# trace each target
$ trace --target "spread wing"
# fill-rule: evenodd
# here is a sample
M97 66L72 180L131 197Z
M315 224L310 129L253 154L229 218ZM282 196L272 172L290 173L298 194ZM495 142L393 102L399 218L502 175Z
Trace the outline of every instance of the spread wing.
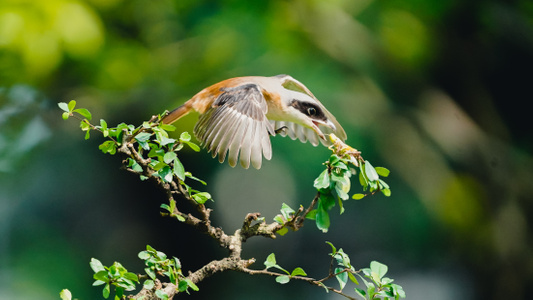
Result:
M278 130L280 131L277 133L284 137L288 135L293 140L299 139L303 143L309 140L313 146L317 146L319 143L319 141L326 146L328 146L327 141L320 139L318 135L311 129L292 122L282 121L274 121L270 120L271 123L277 131Z
M326 147L332 145L328 137L326 140L321 139L315 131L311 129L295 123L286 121L275 121L271 120L270 122L276 130L279 130L278 134L284 137L289 136L293 140L299 139L303 143L309 141L313 146L317 146L320 142ZM336 131L326 126L320 126L320 130L326 135L333 133L338 136L342 141L346 140L346 135L343 130L339 124ZM334 123L338 124L335 119Z
M244 84L238 87L222 89L223 93L216 99L208 110L201 115L194 129L195 135L214 157L218 155L220 163L224 161L227 154L230 166L234 167L239 159L243 168L248 168L251 162L256 169L261 168L262 156L269 160L273 157L270 140L270 135L275 135L274 129L266 117L267 109L267 104L259 87L255 84Z

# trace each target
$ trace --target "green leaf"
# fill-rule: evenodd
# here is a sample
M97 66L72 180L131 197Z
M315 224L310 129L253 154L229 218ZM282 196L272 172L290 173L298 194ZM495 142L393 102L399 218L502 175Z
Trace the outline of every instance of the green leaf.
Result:
M348 274L349 279L354 283L357 285L359 285L359 283L357 279L353 273L349 272L347 272Z
M154 270L152 268L148 267L144 269L146 273L150 278L154 280L156 279L156 275Z
M342 290L345 286L348 280L348 276L347 272L342 272L344 273L336 274L344 270L343 268L336 268L335 271L336 277L338 281L340 286L340 290L342 291Z
M124 278L133 282L139 282L139 278L138 278L137 274L130 272L126 272L123 277Z
M335 185L335 191L340 198L344 200L350 199L349 198L348 192L350 191L350 182L348 178L344 177L343 176L344 180L342 181L337 181Z
M183 142L186 144L193 150L196 152L199 152L201 150L199 146L196 144L192 142Z
M109 132L106 121L102 119L100 119L100 123L101 129L103 133L103 136L106 137L109 135Z
M276 266L276 261L275 254L273 253L271 253L267 258L264 263L264 264L266 267L266 269Z
M161 208L169 212L170 214L172 211L170 209L169 205L165 204L161 204L160 207Z
M282 215L279 214L277 215L273 218L275 222L276 221L279 224L284 224L285 221Z
M335 257L338 264L346 268L351 268L350 259L348 255L344 252L342 248L337 251L337 253L333 256Z
M328 241L325 242L330 245L332 249L332 251L331 255L335 255L337 251L336 247L330 242Z
M62 114L62 118L65 120L67 120L70 116L71 115L67 112L63 112Z
M71 111L78 113L85 118L90 121L92 119L92 115L91 114L88 110L84 108L79 108L81 109L75 109Z
M91 130L91 126L90 125L86 120L84 120L80 122L80 127L82 131L87 131Z
M204 204L207 201L211 199L211 195L207 192L198 192L200 193L193 194L192 197L196 202L200 204Z
M141 251L140 253L139 251L138 257L142 260L146 260L150 258L152 256L146 251Z
M106 284L103 290L103 296L106 300L109 297L110 293L110 284Z
M88 140L90 137L90 132L91 131L87 130L84 138L86 139L84 140Z
M172 152L167 152L164 154L163 161L168 164L169 164L174 160L177 158L177 157L176 153Z
M369 161L365 161L365 174L369 181L376 181L379 179L379 175L378 174L374 168L370 163Z
M163 146L174 143L177 141L174 139L163 136L158 136L158 140L161 146Z
M291 215L295 213L295 211L285 203L282 203L282 207L280 211L283 217L287 220L291 219L292 216Z
M187 132L182 132L179 138L180 141L183 142L189 142L191 139L191 135Z
M332 154L329 159L329 164L334 165L338 162L340 161L340 157L335 154Z
M355 287L355 292L365 299L367 299L366 296L366 291L362 289L356 288Z
M376 173L383 177L388 177L388 176L390 173L391 172L387 169L383 167L375 167L375 171L378 172Z
M142 172L142 167L134 160L130 158L129 159L128 167L129 167L134 171L139 173Z
M307 276L306 272L300 267L295 268L293 271L292 271L290 276Z
M176 176L181 180L185 180L185 171L184 167L181 162L177 157L175 157L174 162L174 169L173 171Z
M190 288L195 291L198 291L199 289L197 285L189 279L187 277L185 280Z
M159 289L155 291L155 295L160 299L167 300L169 299L168 295L163 292L163 291ZM185 286L187 286L186 283ZM181 290L180 290L181 292L183 291Z
M102 271L106 270L105 269L103 265L98 259L92 258L91 257L90 266L91 268L94 272L95 273Z
M389 197L391 196L391 190L389 189L382 189L381 191L384 196Z
M324 170L315 180L314 183L314 187L317 189L324 189L329 188L330 184L330 179L329 175L328 170Z
M376 293L376 288L374 284L370 283L367 287L367 292L369 299L374 299L374 297Z
M391 284L391 289L392 287L393 293L393 294L398 297L395 298L406 298L406 295L403 289L400 285L395 284Z
M343 200L344 199L340 198L339 197L338 202L340 210L340 214L342 215L343 214L345 210L343 204Z
M388 184L384 181L381 179L378 180L380 188L381 189L388 189L390 188Z
M388 267L385 265L376 261L372 261L370 264L370 271L371 269L373 279L377 282L380 282L383 277L387 272L388 271Z
M70 102L69 100L68 107L68 111L73 111L76 105L76 101L75 100L71 100Z
M289 282L290 281L290 277L287 275L281 275L276 277L276 282L277 282L281 284L285 284Z
M116 154L117 145L116 144L114 141L109 140L107 141L106 141L100 145L99 144L99 148L104 154L107 153L108 153L112 155Z
M368 182L364 174L364 164L361 164L360 166L359 179L360 185L364 188L362 189L366 190L368 183Z
M97 286L105 284L106 282L99 280L97 280L91 285L96 286Z
M109 275L108 271L104 270L100 271L99 271L94 274L93 277L95 280L99 280L105 282L109 282Z
M59 102L58 104L59 108L65 112L67 112L67 115L70 111L70 110L67 104L68 103L63 102Z
M169 166L167 165L160 169L157 173L165 182L171 182L173 177L173 172Z
M324 210L328 211L335 206L335 200L336 200L332 194L331 193L323 194L321 193L318 200L318 204L324 208Z
M175 257L173 257L174 265L177 269L181 269L181 263L179 259Z
M204 185L206 185L208 184L204 181L194 176L189 172L185 172L185 176L188 178L192 179L201 183Z
M170 203L169 210L171 213L174 212L174 211L176 207L176 201L172 199L168 202Z
M314 209L312 210L306 215L306 219L315 220L316 220L316 216L318 211L316 210L318 209Z
M166 131L175 131L176 129L176 127L172 125L168 124L160 123L159 125L161 128L162 129Z
M149 139L152 134L150 133L144 132L139 133L136 137L135 135L135 139L139 142L144 142L148 140L149 140Z
M60 293L61 300L70 300L72 299L72 295L70 291L67 289L63 289Z
M355 194L351 197L356 200L360 200L363 199L366 195L364 194L359 193Z
M184 280L178 282L178 291L182 292L186 291L189 286L187 282Z
M288 228L286 227L284 227L275 232L281 236L283 236L288 233Z
M328 212L320 205L319 204L317 211L317 213L315 219L318 229L325 233L327 232L330 225L330 221Z

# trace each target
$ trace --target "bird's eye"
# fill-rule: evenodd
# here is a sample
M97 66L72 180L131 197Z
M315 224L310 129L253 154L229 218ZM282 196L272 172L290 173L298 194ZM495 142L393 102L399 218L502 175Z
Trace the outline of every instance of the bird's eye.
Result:
M307 113L309 116L313 116L316 115L316 109L312 107L308 107L310 108L307 108Z

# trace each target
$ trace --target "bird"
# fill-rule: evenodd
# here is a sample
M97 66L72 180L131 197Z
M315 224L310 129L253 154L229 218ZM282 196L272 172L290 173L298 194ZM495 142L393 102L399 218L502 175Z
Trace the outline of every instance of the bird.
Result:
M343 141L347 138L345 131L335 118L311 92L307 87L291 76L283 74L269 77L261 76L246 76L227 79L203 89L182 105L173 110L160 120L165 124L171 124L192 111L196 111L200 114L193 132L203 147L207 148L214 158L218 155L219 162L223 163L228 155L229 166L235 167L238 160L243 168L248 169L250 164L257 169L261 168L263 155L269 161L272 157L272 150L270 137L275 135L288 136L294 140L298 139L304 143L308 140L313 146L317 146L320 142L325 146L331 145L331 141L325 136L332 133Z

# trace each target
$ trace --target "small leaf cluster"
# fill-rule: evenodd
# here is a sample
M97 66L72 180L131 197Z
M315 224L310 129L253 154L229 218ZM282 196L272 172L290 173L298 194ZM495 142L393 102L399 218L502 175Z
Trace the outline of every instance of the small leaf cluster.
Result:
M393 279L384 276L388 270L387 266L376 261L372 261L369 268L365 268L357 270L351 265L350 258L342 249L337 249L331 242L325 242L331 247L332 251L330 254L332 260L329 275L321 280L316 280L307 276L306 272L300 267L295 268L292 272L290 272L278 265L274 253L270 254L264 262L265 268L265 272L270 268L276 268L284 273L275 273L271 272L268 274L276 276L276 282L283 284L288 283L291 279L295 278L309 282L316 285L324 287L327 292L332 291L351 299L353 299L342 291L350 281L360 287L359 279L363 282L366 289L354 288L356 294L366 300L377 299L398 299L407 297L402 287L393 283ZM338 280L339 286L339 290L326 286L324 282L334 277ZM333 262L337 263L333 269Z
M317 204L317 208L310 212L307 217L315 220L318 228L324 232L327 232L330 225L330 219L328 211L334 207L337 201L339 205L341 215L344 211L343 201L349 199L348 193L349 193L351 186L350 177L352 176L352 172L349 166L349 161L334 154L332 154L327 162L325 162L326 168L314 181L314 186L320 193Z
M276 261L275 254L271 253L267 258L264 263L266 271L270 268L275 268L287 274L285 275L280 275L276 276L276 282L283 284L287 283L291 280L290 279L296 276L307 276L306 272L300 267L295 268L292 272L290 272L278 265Z
M86 132L85 138L89 139L91 130L95 130L101 132L108 140L104 141L99 147L102 152L113 155L117 153L117 148L122 146L126 142L136 142L138 145L138 152L141 156L145 151L148 159L150 159L149 166L153 171L152 176L159 178L166 183L171 182L176 176L179 180L177 181L184 186L189 194L197 203L202 204L212 199L210 194L206 192L202 192L193 189L188 185L184 183L185 179L189 178L205 185L205 182L195 177L189 172L187 172L178 157L177 153L186 145L196 152L200 151L200 147L191 141L192 137L188 132L183 132L177 140L169 137L168 132L176 130L174 126L161 123L144 122L141 126L137 128L133 125L122 123L115 127L110 128L105 120L100 120L100 125L94 125L89 121L93 118L91 114L86 108L76 108L76 101L72 100L68 103L58 103L58 105L63 111L63 119L67 119L70 117L75 117L80 120L80 126L82 130ZM127 167L140 175L141 180L146 180L148 177L144 175L143 168L139 163L136 157L129 157L127 160ZM124 139L129 137L129 141Z
M388 197L392 194L389 185L385 181L380 178L380 176L384 177L388 177L390 171L383 167L373 167L369 161L365 161L359 165L359 181L364 191L368 191L369 194L361 194L363 193L354 194L352 198L358 200L359 200L370 194L373 194L379 191L384 195Z
M115 300L126 299L125 292L135 290L140 278L147 278L142 285L144 289L151 290L156 287L155 282L158 276L167 277L171 283L175 284L179 292L185 292L189 293L189 288L197 292L199 289L196 284L184 276L181 269L181 264L178 258L174 257L168 259L166 254L155 249L147 244L146 250L139 252L138 257L144 261L146 266L145 271L146 275L138 275L127 271L120 263L116 262L109 267L104 266L98 259L92 258L90 264L91 267L95 273L93 276L95 280L94 286L104 285L103 292L103 297L107 299L111 293L111 288L115 288ZM155 295L160 299L166 300L170 297L160 289L155 289ZM70 300L70 293L67 289L60 294L62 298Z
M122 123L113 128L109 128L106 121L102 119L100 121L100 125L94 125L90 122L92 119L92 115L89 110L82 108L76 108L76 100L71 100L68 104L63 102L57 104L63 111L62 118L66 120L71 117L74 117L80 120L80 126L81 130L86 132L85 137L86 140L90 138L90 131L93 130L100 131L104 137L111 139L98 146L103 153L115 154L118 146L119 146L125 132L132 132L135 128L135 126Z
M142 127L153 131L151 132L142 132L135 136L135 139L138 143L141 150L149 151L147 155L151 160L150 167L156 172L152 175L159 178L164 182L172 182L176 176L178 182L184 186L191 197L199 204L203 204L207 201L212 199L211 194L193 189L185 183L185 179L190 178L206 186L206 183L187 172L178 157L177 152L187 145L196 152L200 151L200 146L191 141L192 137L188 132L182 132L178 140L169 137L168 131L174 131L176 127L166 124L160 124L154 127L152 124L145 122ZM129 158L129 162L128 166L141 174L142 168L133 158ZM141 179L146 179L145 175L141 175Z
M337 266L334 270L333 274L339 282L341 292L344 288L349 280L357 285L360 285L356 277L356 274L364 284L367 290L355 288L355 292L364 299L396 299L405 298L406 295L401 286L393 283L393 279L383 276L388 272L388 267L385 265L376 261L372 261L369 268L364 268L358 271L357 272L351 264L349 256L341 249L337 249L331 242L325 242L333 248L330 256L336 261ZM361 275L362 272L365 276Z
M143 282L143 287L150 290L154 288L157 275L168 277L171 283L175 284L178 288L179 292L185 292L189 293L189 288L197 292L199 289L192 281L184 276L181 269L181 264L178 258L174 257L168 259L166 254L155 249L148 245L147 245L146 250L139 253L138 257L144 261L146 266L145 271L149 278ZM161 299L168 299L168 296L160 290L156 290L155 294Z
M342 248L337 250L333 243L327 242L332 247L332 253L329 254L336 261L338 266L335 269L334 274L340 285L340 290L343 290L349 280L358 285L359 283L355 275L359 276L365 285L366 289L355 288L355 292L364 299L397 299L406 297L402 287L393 283L394 280L383 276L389 271L387 266L376 261L371 261L370 268L366 268L356 271L351 264L349 256L343 252ZM361 271L365 275L361 276Z
M315 220L317 227L324 232L327 232L330 225L330 219L328 211L331 210L338 202L341 214L345 211L343 201L348 200L351 187L351 176L357 173L355 167L359 167L359 180L363 190L373 194L378 191L382 191L384 195L390 196L390 191L389 186L378 175L385 177L389 175L389 170L381 167L375 168L367 161L355 161L352 156L340 156L334 153L328 159L324 164L327 168L314 180L314 186L320 194L318 199L317 208L309 213L306 217ZM356 194L351 198L359 200L368 194Z
M369 268L362 269L364 276L359 275L367 288L366 293L363 289L355 288L356 293L365 299L396 299L405 298L406 294L401 286L393 283L394 280L385 276L388 270L387 266L376 261L372 261Z
M123 299L125 291L133 291L136 287L136 283L139 283L139 279L137 275L127 271L119 262L115 262L109 267L104 266L99 260L92 258L90 264L91 267L95 273L92 278L96 279L92 286L104 285L103 292L103 296L105 299L109 298L111 291L111 287L113 286L115 290L115 295L114 299L117 300Z
M325 242L330 245L332 249L332 253L330 255L337 263L337 267L335 268L333 273L335 277L338 281L340 286L340 290L342 291L346 285L349 280L358 285L359 284L355 276L356 271L352 265L351 265L349 256L345 253L342 248L337 250L335 246L329 242Z
M292 220L294 216L295 212L292 208L285 203L283 203L280 212L282 213L275 216L274 219L278 224L283 225L287 223L287 221ZM276 233L282 236L286 234L288 231L288 227L284 227L279 230Z
M195 151L200 151L199 146L190 141L191 137L189 133L183 131L178 140L169 137L168 131L175 131L175 126L164 124L158 124L155 128L152 124L144 122L143 127L147 130L151 130L151 132L146 131L135 135L135 139L139 145L139 154L143 150L148 152L147 156L151 159L150 166L155 172L153 175L160 178L164 182L171 182L175 175L182 183L186 177L195 179L191 174L186 172L183 165L178 157L177 152L182 149L185 143ZM133 170L141 172L142 168L133 158L129 158L129 165ZM141 179L147 179L142 174Z

